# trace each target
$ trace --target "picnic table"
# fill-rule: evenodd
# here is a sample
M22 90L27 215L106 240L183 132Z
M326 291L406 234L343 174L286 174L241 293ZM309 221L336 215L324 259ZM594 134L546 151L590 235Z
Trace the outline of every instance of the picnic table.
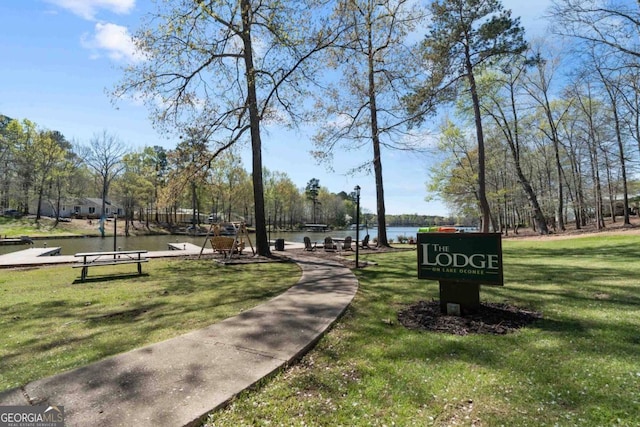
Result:
M147 253L147 250L129 250L125 251L117 251L95 252L77 253L73 256L83 259L71 267L76 268L82 268L81 275L81 281L84 282L87 276L89 267L124 264L136 263L138 274L142 275L142 269L141 264L150 260L143 255Z

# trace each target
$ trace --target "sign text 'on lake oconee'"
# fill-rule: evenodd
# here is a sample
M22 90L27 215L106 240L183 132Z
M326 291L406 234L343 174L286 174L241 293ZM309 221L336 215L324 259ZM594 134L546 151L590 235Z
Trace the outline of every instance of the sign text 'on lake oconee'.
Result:
M466 282L490 285L503 285L503 274L501 240L501 235L497 233L417 233L418 251L418 278L452 282Z

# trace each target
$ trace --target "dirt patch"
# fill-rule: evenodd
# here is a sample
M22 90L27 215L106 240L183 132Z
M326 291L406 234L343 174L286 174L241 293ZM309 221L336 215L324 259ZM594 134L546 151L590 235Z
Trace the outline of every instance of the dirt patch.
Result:
M297 254L316 257L333 260L341 263L349 268L355 268L355 250L351 251L324 251L321 247L313 251L307 251L303 249L297 249L293 250ZM369 248L359 248L359 254L361 258L364 255L376 254L388 252L396 252L413 251L417 250L415 246L409 246L400 248L390 247L377 247L373 246ZM364 268L376 265L376 262L368 261L359 258L359 268Z
M551 228L549 234L544 236L529 228L521 228L516 235L513 230L509 230L507 234L502 234L503 239L518 239L533 240L556 239L565 239L579 237L583 237L598 235L605 233L609 235L632 234L640 234L640 218L635 216L630 216L630 224L625 225L622 218L618 217L614 223L610 218L605 220L605 224L603 228L598 229L595 223L592 222L580 228L576 228L575 223L570 223L566 224L566 229L562 231Z
M461 316L452 316L441 313L439 300L430 302L420 301L411 305L398 313L398 320L406 328L459 335L478 334L491 334L502 335L513 332L542 318L541 313L520 308L509 304L491 303L486 302L482 303L477 313Z
M260 263L283 262L287 260L277 256L266 257L257 255L253 255L249 252L248 254L236 254L230 258L226 258L218 253L211 255L204 256L201 258L213 259L218 263L224 265L230 265L247 264Z
M276 251L272 249L270 257L255 255L245 249L242 254L235 253L232 257L228 258L219 253L205 254L199 257L192 256L186 258L211 259L220 264L230 265L237 264L284 262L288 261L290 254L302 255L315 257L337 261L350 268L355 268L355 251L334 251L326 252L320 248L314 251L307 251L303 249L290 249L283 251ZM360 255L375 253L394 252L413 250L416 248L393 248L383 247L385 248L366 249L360 249ZM375 265L376 264L359 259L359 268Z

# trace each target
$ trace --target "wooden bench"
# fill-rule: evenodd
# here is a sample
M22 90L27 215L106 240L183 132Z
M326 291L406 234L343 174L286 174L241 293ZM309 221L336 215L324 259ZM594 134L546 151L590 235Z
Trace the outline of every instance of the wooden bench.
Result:
M210 239L213 250L223 254L224 258L230 257L234 253L241 253L244 249L244 242L240 242L238 243L234 237L222 236L215 236Z
M125 264L136 263L137 265L138 274L142 274L142 269L141 264L150 260L142 255L147 253L147 250L131 250L127 251L90 252L84 253L76 253L74 257L82 258L82 262L73 265L72 268L82 268L81 275L81 281L85 281L89 267L100 266Z

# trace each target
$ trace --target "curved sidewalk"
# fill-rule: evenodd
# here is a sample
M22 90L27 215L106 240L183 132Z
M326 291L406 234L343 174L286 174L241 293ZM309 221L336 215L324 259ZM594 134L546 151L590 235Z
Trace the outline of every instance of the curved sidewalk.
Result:
M99 361L84 367L32 382L21 388L0 393L0 405L64 405L66 426L175 426L200 425L201 418L209 412L222 406L238 393L302 355L309 350L350 304L357 290L358 284L356 277L348 268L337 262L316 257L284 253L302 268L302 276L298 283L286 292L257 307L203 329Z

